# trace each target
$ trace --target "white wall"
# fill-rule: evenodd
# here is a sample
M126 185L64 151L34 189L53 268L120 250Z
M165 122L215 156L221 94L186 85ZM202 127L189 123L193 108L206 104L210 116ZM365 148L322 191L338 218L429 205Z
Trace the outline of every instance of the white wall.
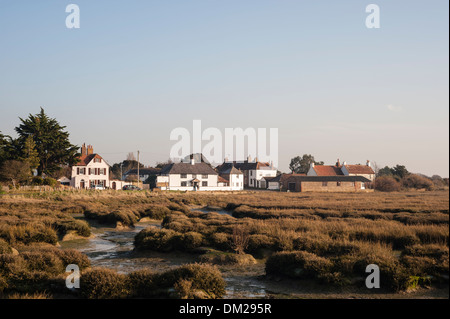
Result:
M98 180L103 181L105 187L109 187L109 165L102 159L100 163L95 163L93 159L87 166L73 166L72 171L71 186L76 188L80 188L80 184L81 180L85 180L85 188L90 188L90 180ZM105 174L96 175L92 174L95 172L95 168L105 169ZM84 169L86 174L77 175L77 169ZM89 168L90 168L92 172L89 176Z

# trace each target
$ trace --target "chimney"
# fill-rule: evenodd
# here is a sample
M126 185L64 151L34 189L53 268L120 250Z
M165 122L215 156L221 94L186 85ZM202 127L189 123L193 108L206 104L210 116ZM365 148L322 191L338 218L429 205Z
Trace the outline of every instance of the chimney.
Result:
M368 159L366 163L367 166L371 167L371 163Z
M345 160L343 163L343 166L347 165L347 162Z
M258 157L255 157L255 163L259 162L258 161Z
M270 164L270 168L273 169L273 161L271 161Z
M249 164L252 160L251 156L249 155L248 154L247 161Z
M81 148L81 155L84 156L82 155L87 155L85 143L84 142Z
M193 165L195 165L195 160L193 156L190 160L190 164Z
M224 160L225 163L228 163L228 157L225 157Z
M314 168L315 165L313 161L310 165L310 168Z
M88 145L87 150L87 155L89 155L93 154L93 149L92 145Z
M340 167L340 160L338 157L336 164L337 167Z

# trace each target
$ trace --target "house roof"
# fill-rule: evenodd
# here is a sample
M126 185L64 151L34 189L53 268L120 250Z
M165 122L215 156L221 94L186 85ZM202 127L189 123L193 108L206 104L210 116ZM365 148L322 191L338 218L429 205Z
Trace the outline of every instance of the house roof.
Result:
M266 162L250 162L246 161L242 162L235 161L231 162L225 162L220 165L216 168L221 174L230 169L233 167L241 171L250 170L268 170L273 169L275 168L271 168L270 164Z
M298 181L301 182L371 182L370 180L362 176L353 176L341 175L337 175L335 176L292 176L287 180L290 182Z
M262 178L264 179L268 182L280 182L282 177L281 173L280 175L273 177L269 177L267 176Z
M243 174L243 172L235 167L231 162L231 165L224 167L220 170L220 174Z
M103 159L100 155L96 154L90 154L88 155L84 154L80 156L79 160L80 161L73 166L86 166L95 158L97 158L102 159L109 167L109 164L105 161Z
M375 173L371 167L367 165L345 165L345 168L348 170L349 174L375 174Z
M208 164L204 162L197 163L193 164L180 162L181 163L172 163L165 166L161 169L160 174L201 174L218 175L218 173Z
M333 176L344 175L341 170L340 167L336 166L326 165L315 165L313 168L317 175L320 176Z
M218 176L218 182L226 183L230 182L229 181L221 176Z

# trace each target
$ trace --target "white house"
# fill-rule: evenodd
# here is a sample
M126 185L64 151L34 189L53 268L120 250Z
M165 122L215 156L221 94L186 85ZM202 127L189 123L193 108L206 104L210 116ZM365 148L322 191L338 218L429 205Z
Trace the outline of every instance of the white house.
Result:
M239 162L237 161L232 162L224 161L224 163L217 167L219 173L228 169L232 166L239 170L243 172L244 184L245 187L254 188L267 188L265 177L277 177L277 169L271 164L263 162L259 162L257 158L253 162L249 156L246 161Z
M157 176L156 187L162 190L196 191L226 191L239 190L243 189L243 181L233 177L232 183L237 183L241 182L240 186L233 186L233 184L227 184L225 179L221 178L217 172L208 164L205 162L196 162L194 158L191 158L189 163L182 162L169 164L162 168L159 176Z
M87 148L83 143L81 150L81 155L78 163L72 167L70 186L80 189L87 189L92 188L96 185L100 185L106 188L121 189L124 185L128 185L129 183L117 180L110 180L110 165L98 154L94 153L92 145L88 145Z

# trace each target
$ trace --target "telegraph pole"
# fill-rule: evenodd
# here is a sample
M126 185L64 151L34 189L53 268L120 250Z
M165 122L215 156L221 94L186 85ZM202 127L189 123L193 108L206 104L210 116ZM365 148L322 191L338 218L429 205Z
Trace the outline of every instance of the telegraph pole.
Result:
M139 149L137 152L137 163L138 161L137 166L138 164L137 171L137 183L138 185L136 186L141 187L139 186L140 184L139 166L140 166L139 159Z

